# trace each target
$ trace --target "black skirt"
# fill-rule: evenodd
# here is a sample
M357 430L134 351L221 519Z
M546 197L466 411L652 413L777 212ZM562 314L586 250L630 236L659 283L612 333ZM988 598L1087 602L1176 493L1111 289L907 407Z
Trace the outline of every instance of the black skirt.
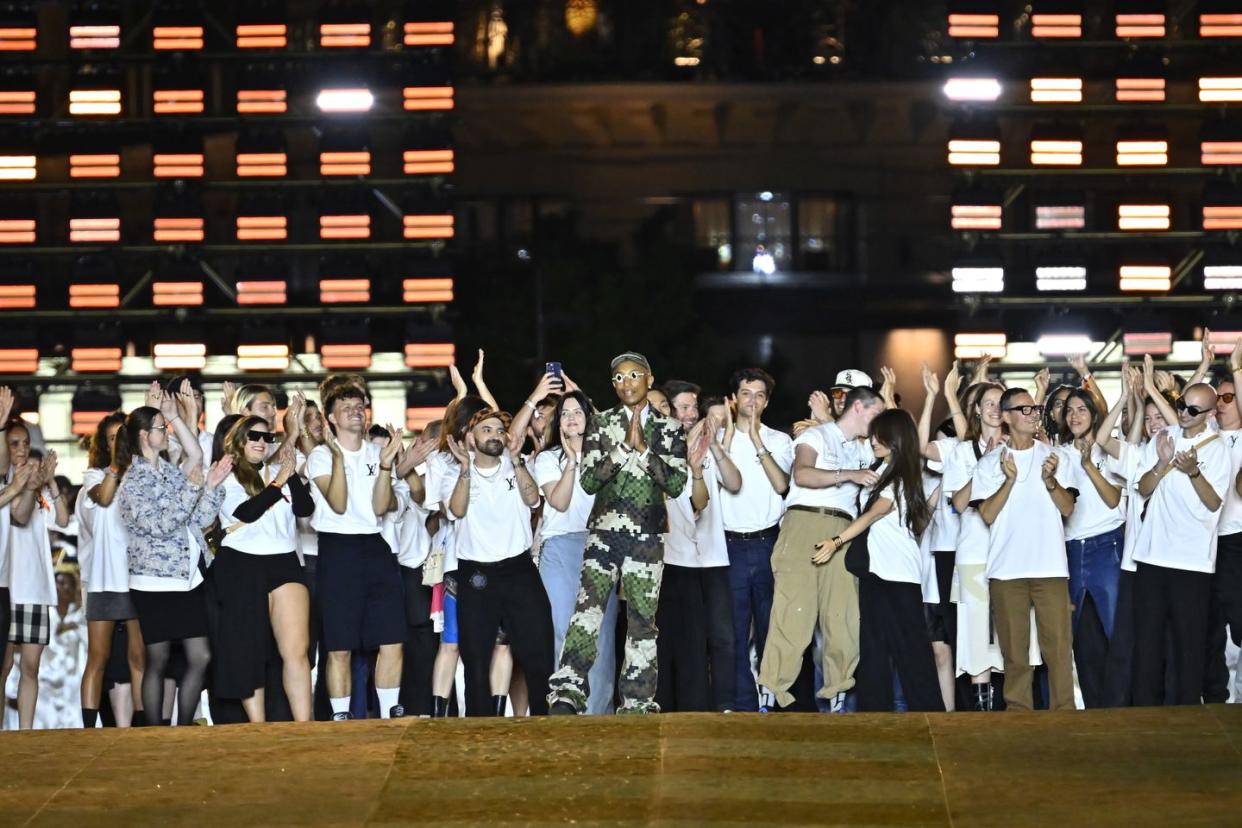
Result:
M129 593L136 609L144 643L149 644L203 637L207 636L208 630L203 587L201 585L187 592L146 591L131 589Z
M271 556L249 554L224 546L220 550L210 570L213 583L214 617L212 633L213 675L212 687L216 695L225 699L246 699L265 685L267 665L277 654L269 613L268 593L287 583L306 584L302 567L295 551Z

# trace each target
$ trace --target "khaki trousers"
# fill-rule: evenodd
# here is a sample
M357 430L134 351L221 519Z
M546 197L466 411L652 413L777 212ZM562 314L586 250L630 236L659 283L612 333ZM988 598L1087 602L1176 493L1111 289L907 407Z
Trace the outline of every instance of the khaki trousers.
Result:
M800 673L805 651L812 641L817 621L823 637L822 653L824 684L818 696L828 698L854 687L854 674L859 658L859 608L857 579L846 570L844 562L848 544L834 554L828 563L819 566L811 562L815 544L829 539L843 531L851 522L843 518L800 511L789 511L785 515L772 557L775 586L768 635L759 674L760 683L774 694L780 706L789 706L795 698L788 692Z
M993 615L1005 668L1005 700L1008 709L1026 711L1033 710L1033 669L1030 664L1031 610L1033 606L1040 651L1048 671L1051 710L1075 709L1072 667L1072 609L1069 597L1068 578L1023 578L1008 580L990 579L989 586Z

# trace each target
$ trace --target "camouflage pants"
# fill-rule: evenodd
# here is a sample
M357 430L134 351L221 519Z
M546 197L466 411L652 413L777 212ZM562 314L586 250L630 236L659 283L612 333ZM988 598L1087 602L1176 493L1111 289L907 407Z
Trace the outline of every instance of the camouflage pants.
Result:
M596 659L601 624L609 597L619 581L627 615L627 634L619 688L622 704L617 713L637 713L660 712L654 698L657 687L656 613L663 570L662 542L659 536L600 531L593 531L588 536L577 603L566 635L559 669L550 680L549 705L564 701L580 712L585 711L589 690L588 674Z

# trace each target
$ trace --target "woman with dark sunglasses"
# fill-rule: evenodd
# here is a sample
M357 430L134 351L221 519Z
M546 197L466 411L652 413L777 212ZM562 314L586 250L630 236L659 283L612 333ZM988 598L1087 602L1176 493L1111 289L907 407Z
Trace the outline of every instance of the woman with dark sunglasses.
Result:
M291 434L270 462L266 458L277 437L264 416L250 415L236 422L225 437L225 451L233 462L233 472L223 483L224 497L218 513L225 536L213 566L219 610L213 687L218 697L239 699L251 723L265 721L265 667L274 654L268 650L273 637L282 662L284 689L295 721L308 721L313 717L308 653L309 597L297 551L296 517L307 517L315 510L310 490L296 471L296 434ZM301 411L296 411L290 422L301 423ZM296 397L291 406L300 406Z

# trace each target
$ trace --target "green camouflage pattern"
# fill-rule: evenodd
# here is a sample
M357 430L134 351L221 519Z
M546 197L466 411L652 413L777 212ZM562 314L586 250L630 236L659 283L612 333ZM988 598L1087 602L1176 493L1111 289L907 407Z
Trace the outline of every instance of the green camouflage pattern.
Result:
M563 646L560 668L550 679L549 705L564 701L580 712L585 710L590 689L588 675L597 657L599 633L608 599L620 580L627 621L627 635L619 687L622 705L618 713L655 713L660 711L654 700L657 687L656 629L655 618L663 570L663 544L658 536L621 532L591 531L585 550L580 590Z

